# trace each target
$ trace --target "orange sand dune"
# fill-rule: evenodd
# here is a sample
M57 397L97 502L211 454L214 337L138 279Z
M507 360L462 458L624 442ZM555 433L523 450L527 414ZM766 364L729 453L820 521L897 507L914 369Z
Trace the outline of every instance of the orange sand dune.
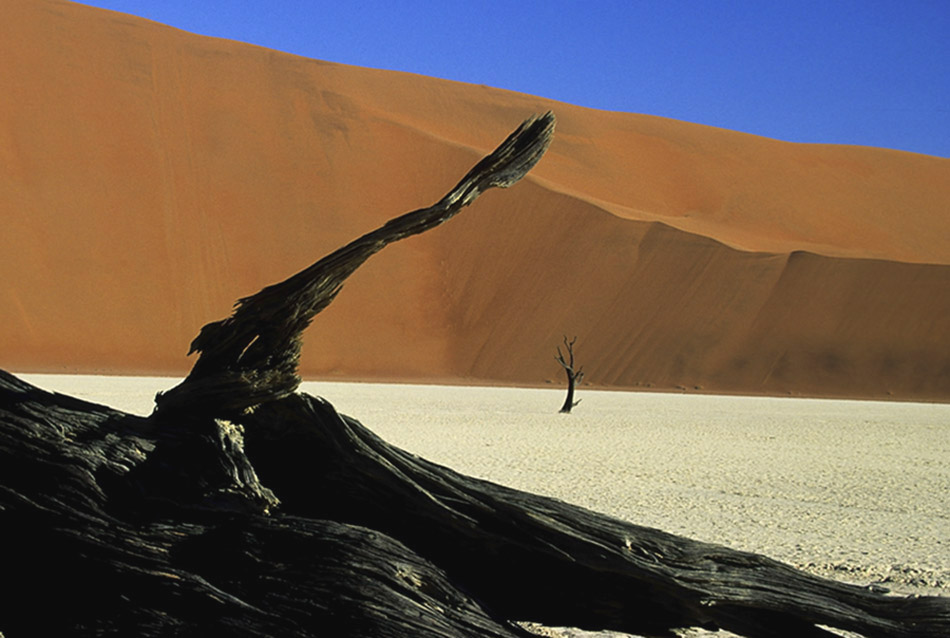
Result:
M0 213L0 367L19 370L185 373L191 364L184 352L202 324L228 314L233 301L300 269L327 252L395 215L435 202L477 160L530 113L554 109L559 119L555 143L530 176L509 191L492 191L445 227L390 247L365 265L307 334L302 368L307 376L534 384L561 378L552 354L564 334L578 337L577 354L594 385L950 400L950 160L881 149L794 144L644 115L601 112L480 86L309 60L239 43L197 36L137 18L56 0L7 0L0 31Z

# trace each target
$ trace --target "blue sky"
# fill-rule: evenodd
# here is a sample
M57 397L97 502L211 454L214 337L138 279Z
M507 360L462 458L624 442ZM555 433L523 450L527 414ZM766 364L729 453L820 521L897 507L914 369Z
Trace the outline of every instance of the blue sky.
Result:
M786 0L518 1L436 0L431 2L286 0L263 2L208 0L89 0L84 3L137 15L197 33L248 42L312 58L367 67L397 70L514 90L593 108L650 114L727 128L790 141L876 146L950 157L950 0Z

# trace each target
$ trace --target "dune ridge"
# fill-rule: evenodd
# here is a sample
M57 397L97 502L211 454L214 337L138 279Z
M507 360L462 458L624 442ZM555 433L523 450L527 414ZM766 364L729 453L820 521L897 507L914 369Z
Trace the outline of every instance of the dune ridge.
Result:
M0 244L0 366L16 370L181 374L191 366L184 352L202 324L228 314L234 301L288 275L391 217L432 203L527 115L553 108L558 116L557 136L548 154L523 183L506 192L492 192L443 228L391 247L365 264L307 334L301 370L310 377L523 384L561 382L552 353L564 334L578 335L578 355L594 386L723 392L950 400L950 160L883 149L790 143L650 116L598 111L482 86L306 59L236 42L198 36L138 18L57 0L10 0L0 32L0 90L11 98L0 102L0 212L5 222Z

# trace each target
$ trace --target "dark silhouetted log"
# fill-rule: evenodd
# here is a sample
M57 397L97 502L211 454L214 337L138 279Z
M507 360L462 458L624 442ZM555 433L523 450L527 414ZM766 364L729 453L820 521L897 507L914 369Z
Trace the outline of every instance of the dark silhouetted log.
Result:
M654 636L674 627L694 626L723 628L747 636L832 636L815 625L826 625L881 637L944 636L950 626L950 600L942 598L905 598L888 596L860 587L818 578L762 556L704 543L621 521L558 501L467 477L388 445L353 419L337 414L327 401L300 395L263 407L246 418L247 451L263 481L280 494L286 508L300 515L325 517L378 529L399 539L440 566L489 607L506 617L552 625L607 629Z
M488 187L510 185L534 165L549 143L555 120L551 114L528 120L436 206L400 217L286 280L239 302L233 316L205 327L191 346L201 354L190 376L159 398L154 413L145 419L38 389L0 370L0 561L8 588L0 618L3 635L268 636L524 637L514 620L657 635L685 626L719 627L752 637L830 636L819 624L856 631L868 637L933 638L950 635L950 598L901 598L809 575L764 557L695 541L628 523L557 501L470 478L392 447L321 399L295 393L301 330L335 297L347 275L386 244L440 224Z
M518 629L491 617L437 567L385 533L349 524L296 516L274 509L278 502L271 491L261 486L242 448L240 426L208 418L167 421L137 417L61 395L49 394L0 370L0 563L7 588L0 611L0 632L7 638L23 636L175 636L400 637L404 636L512 638L523 635Z

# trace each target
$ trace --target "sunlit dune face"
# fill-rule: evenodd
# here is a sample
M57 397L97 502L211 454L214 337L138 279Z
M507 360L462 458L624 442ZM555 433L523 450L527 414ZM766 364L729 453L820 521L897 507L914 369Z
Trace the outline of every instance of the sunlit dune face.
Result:
M389 248L365 264L307 333L302 362L305 375L339 378L480 380L535 385L560 377L554 350L565 335L578 337L576 351L590 384L636 388L948 399L950 390L950 160L870 148L797 145L659 118L593 111L503 91L416 76L316 62L232 42L203 38L130 17L62 2L11 2L0 28L0 164L0 211L0 366L13 369L185 373L187 346L203 324L227 316L234 301L291 274L391 217L433 203L526 116L553 108L559 118L554 144L529 177L509 190L489 193L444 227Z

